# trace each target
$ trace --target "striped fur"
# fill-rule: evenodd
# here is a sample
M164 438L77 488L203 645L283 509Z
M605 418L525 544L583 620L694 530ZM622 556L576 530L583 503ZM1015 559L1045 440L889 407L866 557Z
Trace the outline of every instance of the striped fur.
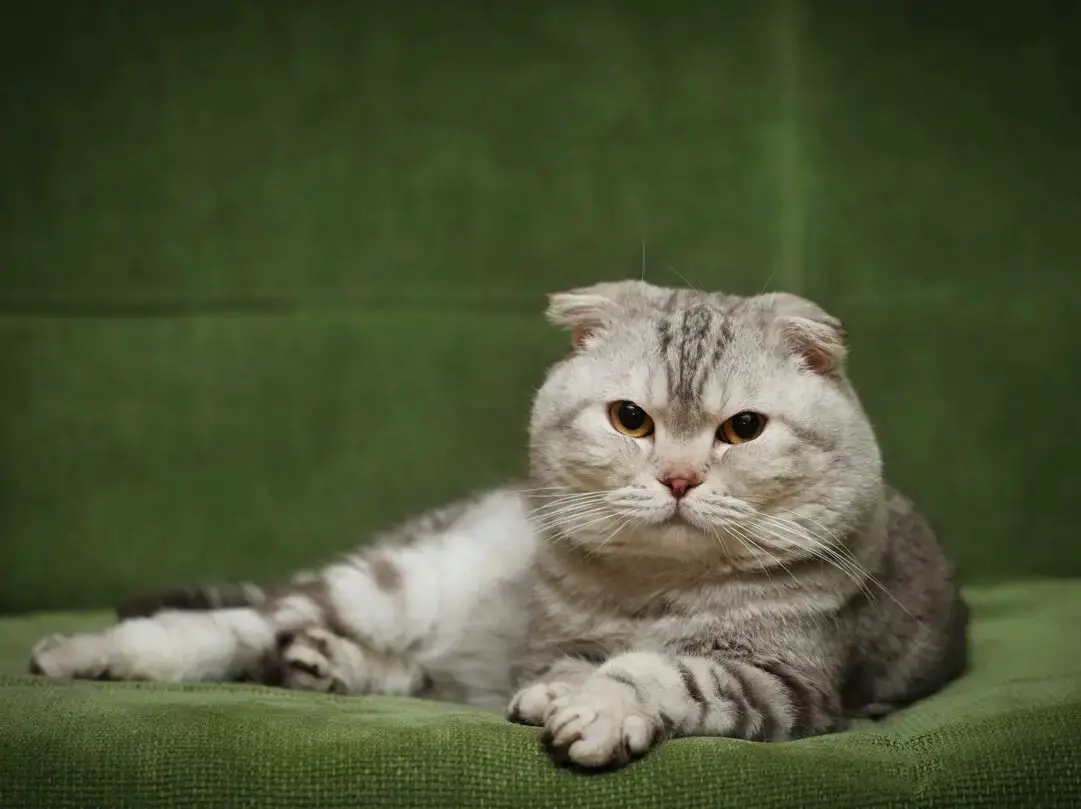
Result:
M399 693L504 710L511 721L537 726L556 760L591 768L623 765L668 737L716 735L769 743L842 730L854 715L879 716L933 692L965 670L967 614L942 549L912 503L884 483L874 434L844 373L846 347L840 322L804 299L778 294L744 298L624 282L553 296L548 317L572 330L573 352L551 369L536 398L530 426L531 480L440 508L373 539L363 547L279 585L233 584L177 589L131 600L118 609L119 622L102 633L44 638L31 653L31 670L45 676L195 682L237 680L338 694ZM653 416L655 431L640 438L624 436L608 422L609 403L632 400ZM716 438L719 423L748 408L769 418L760 436L737 446ZM699 482L681 500L658 482L671 474Z

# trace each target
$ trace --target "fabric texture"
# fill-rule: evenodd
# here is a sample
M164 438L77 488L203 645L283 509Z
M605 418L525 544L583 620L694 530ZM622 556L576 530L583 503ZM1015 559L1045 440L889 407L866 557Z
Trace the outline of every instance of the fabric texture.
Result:
M673 741L623 771L590 776L558 769L542 753L536 730L510 725L497 715L459 707L406 699L333 697L242 686L191 687L136 684L55 684L13 675L24 670L26 646L45 631L102 625L109 615L47 614L0 622L0 807L117 807L208 809L360 806L393 809L444 807L621 807L857 809L927 807L1076 807L1081 793L1081 651L1075 641L1081 581L1019 583L973 589L967 594L975 612L973 665L969 674L939 695L877 724L868 722L844 734L778 745L706 738Z
M1076 304L1081 287L1081 119L1076 102L1081 65L1081 4L1049 0L868 3L864 0L675 0L662 4L600 0L314 3L297 0L191 0L182 4L39 0L8 11L0 28L0 742L0 809L111 807L633 807L1081 807L1081 646L1076 629L1081 589L1075 477L1081 434L1074 423L1081 343ZM882 723L828 738L772 746L723 740L678 740L621 773L583 777L551 766L534 732L468 709L407 700L330 698L249 688L46 682L23 675L30 646L43 634L104 625L107 606L152 587L233 577L275 578L346 548L406 514L523 473L529 399L546 365L566 351L566 339L543 323L544 293L624 276L746 293L779 288L816 298L847 325L853 378L882 442L889 478L921 505L959 565L975 608L973 670L946 692Z

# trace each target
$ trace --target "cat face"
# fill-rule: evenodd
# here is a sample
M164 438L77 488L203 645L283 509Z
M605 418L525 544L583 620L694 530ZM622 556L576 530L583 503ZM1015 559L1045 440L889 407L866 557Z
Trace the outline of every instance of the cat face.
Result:
M572 329L573 353L551 369L535 401L530 428L532 473L537 486L538 520L552 539L586 547L590 552L698 556L712 552L746 566L819 554L863 518L882 487L879 453L871 428L843 372L845 350L840 323L810 302L781 292L749 298L659 288L640 282L622 282L552 296L549 318Z

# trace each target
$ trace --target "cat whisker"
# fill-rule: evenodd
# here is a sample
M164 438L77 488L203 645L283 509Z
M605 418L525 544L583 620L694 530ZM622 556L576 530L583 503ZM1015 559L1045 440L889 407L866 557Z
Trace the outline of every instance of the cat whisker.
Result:
M756 518L760 527L773 528L766 534L773 540L790 547L794 545L800 549L834 565L837 569L844 573L855 583L863 587L865 572L855 560L845 555L831 542L823 541L821 537L817 537L804 526L794 522L769 515L758 514ZM776 531L784 531L787 536L780 535Z
M776 265L771 271L758 293L760 295L764 293L773 279L775 275L777 270Z
M729 532L750 554L755 561L760 561L763 556L768 560L773 560L773 557L766 551L741 527L735 524L731 524L726 527ZM769 570L770 564L760 566L760 569L765 573L768 580L773 583L772 575Z
M534 526L539 530L545 531L565 527L581 520L603 514L611 514L611 510L603 506L594 506L589 508L573 509L568 509L553 515L549 515L542 519L533 521Z
M570 502L575 502L586 500L603 498L609 496L608 492L590 492L592 493L552 495L533 495L534 499L543 501L536 508L545 508L557 503Z
M578 492L554 491L550 493L533 493L531 496L536 499L552 499L575 498L601 496L609 495L609 491Z
M613 531L607 535L605 539L587 553L587 556L592 556L598 553L625 527L630 523L631 519L629 518L625 518L620 522L619 522Z
M547 513L553 513L563 508L579 507L595 505L606 502L606 498L602 497L595 497L591 498L584 498L569 500L558 500L547 502L528 511L531 516L537 515L538 516Z
M540 501L540 507L544 507L552 502L558 502L565 501L569 502L584 499L599 498L611 495L610 490L598 490L582 492L571 490L564 486L556 487L541 487L533 489L521 489L516 491L533 501Z
M597 497L581 498L569 500L558 500L543 504L532 509L529 513L529 517L542 517L548 514L553 514L565 508L593 506L604 502L605 498L602 495Z
M767 558L771 563L780 567L792 580L797 589L808 589L808 583L800 579L782 560L771 553L751 536L744 533L751 548ZM817 627L821 626L821 617L813 613L808 614L813 624ZM768 567L762 567L761 570L765 573L772 583L772 578L769 573Z
M532 509L530 513L534 513L556 509L563 507L568 507L585 505L605 500L604 496L599 495L595 496L578 498L562 498L544 503Z
M829 529L819 521L809 517L803 517L788 509L783 509L788 513L809 521L819 526L831 542L825 542L822 537L804 528L807 534L833 550L843 558L847 559L859 572L888 596L896 603L904 609L886 586L860 564L853 554L840 544L841 537ZM775 517L773 518L798 525L793 521Z
M611 508L602 501L588 501L565 504L560 504L556 507L538 513L530 514L528 518L535 524L544 525L559 521L565 518L576 518L594 513L611 512Z
M730 551L727 544L722 539L716 527L711 526L711 531L718 546L721 548L725 556L726 562L730 567L732 564L732 559Z
M841 549L836 543L837 537L831 536L834 542L826 542L805 527L793 521L769 515L759 515L759 517L766 517L798 538L811 545L808 549L819 558L832 564L850 577L871 600L878 602L868 583L876 587L907 615L915 621L920 622L893 594L885 585L864 567L858 561L849 551Z
M673 266L669 266L667 269L678 277L689 287L695 291L702 292L702 290L698 287L692 283L681 273Z
M816 548L836 559L847 566L861 577L878 584L877 580L861 565L856 557L844 547L840 540L843 538L822 526L825 532L825 538L805 526L793 520L777 517L773 515L760 515L765 519L787 531L801 542L809 542Z
M545 514L555 513L561 509L593 506L606 500L603 496L598 495L585 498L575 498L555 500L545 503L532 509L529 513L530 516L542 516Z
M608 520L617 519L614 515L608 513L592 519L584 524L574 526L574 533L581 533L586 529L595 524Z

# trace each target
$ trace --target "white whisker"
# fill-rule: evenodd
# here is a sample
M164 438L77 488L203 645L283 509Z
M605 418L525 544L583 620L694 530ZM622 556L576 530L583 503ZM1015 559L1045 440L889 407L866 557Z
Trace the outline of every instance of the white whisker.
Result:
M726 527L728 531L745 549L749 551L752 557L756 561L760 561L764 555L768 561L772 559L771 555L767 552L757 543L753 539L743 528L735 524L731 524ZM765 565L760 565L759 569L765 573L771 584L773 583L772 575L769 570L770 564Z
M602 505L595 505L576 509L565 509L555 514L547 515L541 519L534 520L533 523L538 530L548 530L558 526L565 526L577 521L601 514L611 514L611 510Z
M851 552L839 543L839 537L826 531L831 541L827 541L797 522L772 515L759 515L759 518L787 531L803 543L803 548L817 557L829 563L848 576L873 601L878 601L867 583L874 585L912 619L919 621L892 593L888 588L859 562Z
M575 531L580 532L593 525L604 520L617 519L613 514L607 513L595 518L584 524L575 526Z
M574 498L568 498L549 501L534 508L530 513L556 509L563 507L570 507L589 504L606 499L603 495L594 497Z
M720 536L718 529L714 526L711 526L711 530L716 542L721 548L725 555L726 562L731 568L733 561L728 546Z
M587 554L587 556L592 556L598 553L625 527L630 523L631 519L629 518L624 518L598 545L590 550Z
M774 528L767 535L772 539L789 547L796 546L801 550L832 564L863 589L864 571L854 560L841 552L832 544L817 537L804 526L799 524L770 515L758 514L756 518L761 526ZM786 532L788 539L778 534L777 530Z
M549 503L531 510L527 515L533 519L541 519L564 511L585 508L594 507L601 505L605 502L603 498L588 498L590 499L577 500L569 502L564 502L560 501Z

